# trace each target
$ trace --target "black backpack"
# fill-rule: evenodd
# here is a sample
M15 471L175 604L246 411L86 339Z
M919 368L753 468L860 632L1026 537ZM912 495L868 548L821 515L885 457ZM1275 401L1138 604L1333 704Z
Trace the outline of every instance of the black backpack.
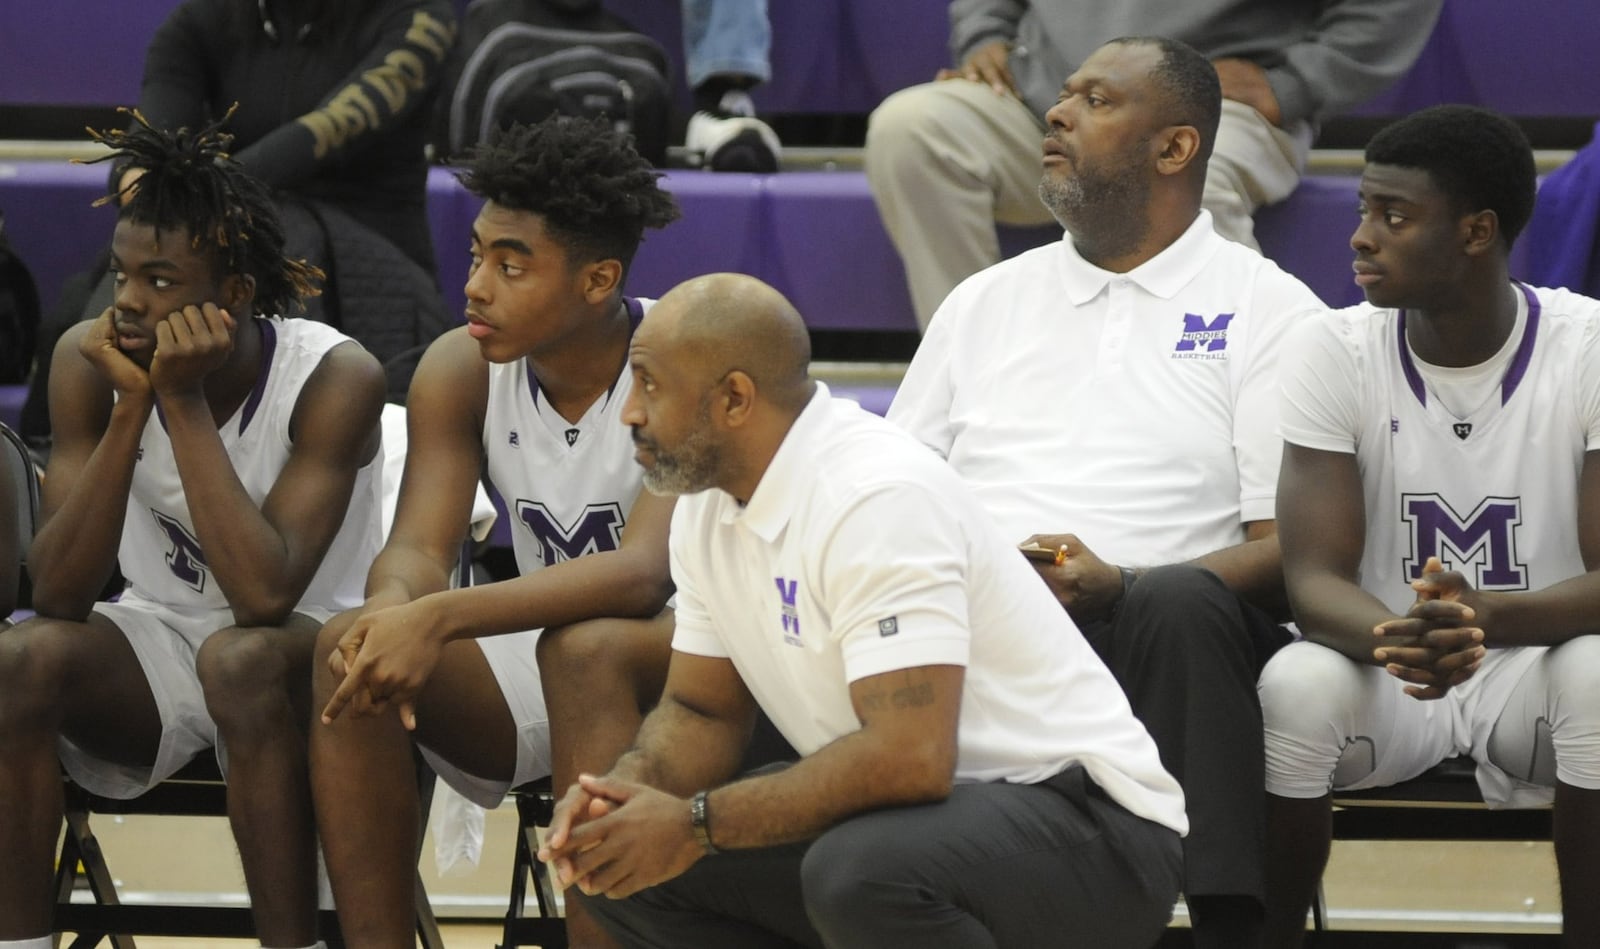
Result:
M518 122L529 125L556 113L581 117L607 117L619 130L631 133L639 153L659 167L665 160L670 120L669 58L661 44L593 3L575 3L570 0L472 0L466 11L460 40L442 79L433 132L434 158L443 162L457 159L496 129Z
M13 250L5 234L3 213L0 213L0 384L14 385L27 382L32 365L40 315L40 303L36 284L29 270Z

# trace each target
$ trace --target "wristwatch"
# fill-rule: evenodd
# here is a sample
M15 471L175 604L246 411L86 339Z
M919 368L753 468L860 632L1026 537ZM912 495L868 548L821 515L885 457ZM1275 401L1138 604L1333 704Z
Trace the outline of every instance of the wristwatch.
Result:
M693 795L690 802L690 818L692 831L696 842L703 848L705 855L713 855L719 852L711 840L709 827L708 800L708 791L702 790Z
M1114 617L1119 612L1138 576L1136 569L1128 566L1117 566L1121 579L1121 589L1117 597L1113 602L1109 612L1109 616Z

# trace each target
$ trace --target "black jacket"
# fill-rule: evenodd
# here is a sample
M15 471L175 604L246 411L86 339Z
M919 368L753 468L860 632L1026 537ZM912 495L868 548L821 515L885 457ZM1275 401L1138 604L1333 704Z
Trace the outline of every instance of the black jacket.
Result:
M426 131L441 67L456 37L452 0L337 0L347 13L341 23L316 22L312 12L328 4L284 0L185 0L158 29L147 52L139 109L157 128L196 127L221 116L236 101L239 107L226 129L234 135L233 155L247 170L273 188L338 208L390 240L429 274L436 272L426 214Z

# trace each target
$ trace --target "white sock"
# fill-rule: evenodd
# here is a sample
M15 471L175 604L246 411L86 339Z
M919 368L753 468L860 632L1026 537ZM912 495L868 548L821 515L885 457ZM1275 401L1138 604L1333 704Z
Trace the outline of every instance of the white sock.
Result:
M307 947L294 947L294 949L327 949L326 941L319 940ZM0 949L10 949L5 944L0 943ZM269 947L262 946L262 949L269 949Z
M0 949L53 949L53 937L47 934L39 937L17 940L0 940Z
M723 95L719 103L719 109L724 113L734 116L754 117L756 113L753 101L747 90L740 89L731 89Z

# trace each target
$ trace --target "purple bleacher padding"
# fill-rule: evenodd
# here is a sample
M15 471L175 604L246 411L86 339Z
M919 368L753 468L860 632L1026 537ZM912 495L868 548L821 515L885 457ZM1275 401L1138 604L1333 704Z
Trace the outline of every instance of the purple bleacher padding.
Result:
M866 79L862 89L875 105L894 91L933 80L939 69L952 65L949 44L948 0L899 0L895 2L851 2L847 2L851 29L845 54Z
M915 331L901 261L886 236L862 172L791 172L768 176L675 170L664 177L664 186L678 198L684 217L664 230L646 236L627 283L629 293L655 298L688 277L716 271L742 272L761 278L787 295L815 329ZM54 305L66 277L84 267L109 238L115 215L110 209L89 206L105 187L104 168L57 161L0 162L0 207L6 211L8 234L36 277L46 306ZM1361 300L1351 279L1349 238L1356 224L1356 177L1311 175L1287 201L1257 213L1257 236L1267 254L1309 284L1329 305L1342 306ZM470 230L480 203L444 169L433 169L428 180L428 204L443 294L455 313L462 312ZM1009 254L1059 238L1058 228L1000 229L1002 248ZM1512 254L1513 274L1524 274L1528 241L1519 241Z
M762 177L750 175L722 175L681 171L665 174L662 185L678 199L684 216L664 229L647 233L627 278L628 293L655 298L686 278L709 272L728 271L758 274L764 272L765 247L760 229ZM447 169L432 168L428 184L429 218L438 265L441 291L452 313L463 314L471 228L482 202L464 189Z
M630 294L655 298L689 277L716 272L738 272L759 276L767 272L770 244L764 226L763 176L674 170L663 177L663 185L679 202L682 218L660 231L647 232L628 276L627 289Z
M92 202L107 191L108 175L105 165L76 165L64 160L0 162L0 210L5 216L7 237L32 273L40 292L42 312L48 313L56 304L63 284L69 276L87 267L110 240L116 214L110 207L94 208Z
M440 166L429 169L427 184L427 210L440 290L449 310L456 318L464 320L464 288L470 260L471 233L481 202L457 181L452 170Z
M143 72L144 52L159 25L180 2L176 0L48 0L44 2L13 0L0 4L0 103L80 105L136 105Z
M1295 192L1282 203L1260 209L1255 216L1255 233L1264 253L1290 273L1302 279L1328 306L1341 307L1363 302L1363 294L1353 280L1354 253L1349 242L1358 223L1358 176L1328 176L1304 177ZM1526 240L1513 246L1509 261L1513 276L1525 273Z
M1357 223L1357 177L1313 176L1303 179L1295 192L1286 201L1259 210L1256 215L1256 236L1265 253L1286 270L1300 278L1329 306L1344 306L1360 302L1362 292L1353 282L1352 261L1349 239Z
M1443 7L1433 34L1413 67L1389 89L1352 111L1358 115L1401 115L1440 103L1475 104L1519 116L1600 116L1600 72L1591 67L1599 20L1593 0L1543 0L1537 3L1507 3L1502 0L1449 0Z
M767 243L771 267L765 279L786 295L815 329L915 330L903 267L883 227L862 172L793 172L769 176L766 189Z
M0 421L15 431L20 429L21 410L26 399L28 389L27 385L0 385Z

